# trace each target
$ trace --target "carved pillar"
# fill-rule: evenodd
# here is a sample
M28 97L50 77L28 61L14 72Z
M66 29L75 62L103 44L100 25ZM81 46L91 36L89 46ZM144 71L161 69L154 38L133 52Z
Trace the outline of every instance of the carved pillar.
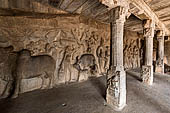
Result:
M158 46L158 57L156 63L156 67L155 72L162 73L164 73L164 59L163 61L164 57L164 35L165 35L164 31L160 30L157 34Z
M124 28L125 16L125 12L124 8L119 6L111 10L110 20L111 22L111 54L112 52L111 59L111 66L109 72L107 76L107 90L106 99L108 104L116 110L120 110L123 109L126 104L126 75L124 70L123 61L123 36Z
M149 85L152 85L153 83L153 64L152 66L153 58L153 41L154 33L155 25L154 21L150 20L146 20L145 22L144 20L144 36L146 43L145 58L145 65L142 66L142 78L143 82Z

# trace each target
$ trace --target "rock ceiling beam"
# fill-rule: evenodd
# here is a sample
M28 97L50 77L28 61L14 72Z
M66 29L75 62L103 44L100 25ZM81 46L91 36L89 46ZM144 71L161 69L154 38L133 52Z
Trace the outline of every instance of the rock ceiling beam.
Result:
M130 12L132 13L140 19L142 20L149 19L154 20L156 24L157 29L160 29L165 31L166 35L170 35L170 33L168 29L166 27L163 22L160 21L158 17L151 9L143 0L129 0L130 6ZM132 5L136 6L134 7L132 6L134 8L131 8L131 4Z
M101 3L106 5L110 9L114 8L118 6L122 6L128 8L129 8L130 14L131 13L133 14L137 17L142 20L150 19L155 21L157 29L164 30L166 34L166 35L170 35L170 32L166 27L164 23L160 21L158 17L151 9L143 0L99 0L100 3L101 1ZM128 6L129 4L129 7Z

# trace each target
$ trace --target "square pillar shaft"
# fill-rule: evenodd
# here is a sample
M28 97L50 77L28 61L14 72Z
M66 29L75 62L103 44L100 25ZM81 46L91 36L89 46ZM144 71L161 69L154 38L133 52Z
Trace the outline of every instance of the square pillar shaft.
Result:
M145 59L145 64L146 65L142 66L142 78L143 82L149 85L152 85L153 83L153 64L152 66L153 58L153 40L154 34L155 24L153 20L146 20L144 23L144 36L146 44Z
M126 74L124 70L123 61L123 37L124 27L125 17L124 8L119 6L111 10L110 16L111 24L111 46L112 44L111 53L112 51L111 66L109 72L107 76L107 91L106 98L108 105L109 105L116 110L120 110L123 109L126 104Z
M164 73L164 32L163 31L159 31L157 35L158 45L158 57L156 63L156 67L155 72L162 73Z

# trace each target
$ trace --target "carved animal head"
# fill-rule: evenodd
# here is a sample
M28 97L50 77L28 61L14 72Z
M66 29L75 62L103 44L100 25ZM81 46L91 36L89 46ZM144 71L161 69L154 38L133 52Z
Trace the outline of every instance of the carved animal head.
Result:
M25 49L19 52L20 59L21 58L30 58L31 56L31 52L28 50Z
M87 69L93 70L95 65L95 59L94 55L90 54L84 54L78 59L77 57L77 60L75 64L73 66L77 69L82 71L89 70Z
M8 55L12 53L14 48L11 46L7 47L3 48L5 47L0 47L0 63L5 61L7 59Z

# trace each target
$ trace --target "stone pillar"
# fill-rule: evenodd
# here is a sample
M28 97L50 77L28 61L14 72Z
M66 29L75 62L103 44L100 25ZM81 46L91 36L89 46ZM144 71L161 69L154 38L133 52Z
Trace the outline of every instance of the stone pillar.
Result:
M165 35L164 31L160 30L157 34L158 46L158 57L156 63L156 67L155 72L162 73L164 73L164 35Z
M153 41L155 26L155 24L153 20L147 20L145 21L144 22L144 36L146 44L145 55L145 65L142 66L142 81L147 84L150 85L154 84L153 83L153 64L152 66L153 58Z
M106 98L108 105L109 105L116 110L120 110L123 109L126 104L126 74L124 70L123 61L123 35L124 29L125 15L125 11L123 7L118 6L118 7L115 8L111 10L110 20L111 22L111 51L112 55L111 56L111 66L109 72L107 76L107 91Z

